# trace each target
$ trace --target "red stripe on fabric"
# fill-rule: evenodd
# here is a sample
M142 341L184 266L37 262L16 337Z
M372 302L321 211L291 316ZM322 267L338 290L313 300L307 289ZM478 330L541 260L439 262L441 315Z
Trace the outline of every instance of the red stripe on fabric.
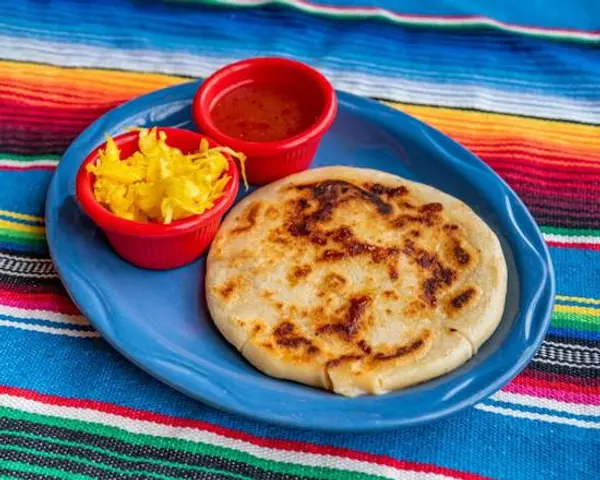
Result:
M538 152L552 156L558 160L563 160L573 153L578 159L581 155L582 160L591 163L591 159L587 155L592 155L595 160L599 154L586 142L595 137L588 132L579 132L575 131L565 134L571 139L577 140L582 139L585 143L578 142L573 144L562 141L558 142L550 137L541 134L545 129L537 128L533 131L529 129L505 132L501 135L488 135L486 130L479 132L475 126L473 132L462 129L445 129L452 133L454 137L461 139L463 144L476 146L491 153L508 151L531 152ZM503 119L504 123L513 116L509 115L507 119ZM454 109L458 117L461 111ZM520 117L514 117L518 122Z
M66 120L83 119L99 115L123 103L126 100L111 100L91 107L83 105L78 108L70 108L47 105L34 105L16 99L12 100L5 100L0 103L0 114L7 119L13 119L34 120L40 118L50 119L59 118Z
M148 411L139 410L108 403L90 400L73 399L44 394L20 388L7 386L0 386L0 393L24 398L52 405L95 410L132 419L157 423L169 426L193 428L208 431L219 435L241 440L259 446L276 449L335 456L388 466L401 470L406 470L444 475L456 478L470 480L478 480L488 478L476 474L461 472L433 465L399 460L386 456L376 455L348 449L295 441L261 438L239 431L200 421L169 416Z
M15 307L33 310L34 309L40 309L47 310L70 315L79 315L80 313L76 306L67 298L63 296L49 293L43 294L23 294L15 292L5 291L0 291L0 304Z
M43 170L52 171L56 169L56 166L44 165L28 165L23 167L17 166L12 166L0 165L0 170L4 171L8 171L39 170Z
M546 378L536 378L525 374L517 377L503 389L503 391L556 400L568 403L572 403L594 405L600 405L600 381L595 384L590 384L588 379L585 380L586 383L582 383L581 379L574 380L575 383L565 381L565 378L574 378L554 375Z
M580 148L577 152L572 148L567 148L559 144L551 144L553 149L523 139L521 143L516 143L508 146L504 139L500 141L487 142L480 138L473 140L460 137L455 135L454 138L461 140L462 145L468 148L478 156L494 158L507 157L513 161L517 161L521 158L525 158L529 162L544 165L554 166L557 168L568 168L572 166L579 168L588 168L596 171L600 170L600 161L597 153L595 149L591 147L587 148Z
M529 161L521 161L514 158L503 156L498 156L486 155L481 157L485 162L493 168L511 167L522 172L531 172L535 174L551 174L552 178L570 180L579 180L583 182L598 182L600 179L600 169L596 169L592 168L575 166L553 166L537 164L533 164Z
M563 388L577 392L580 391L588 391L591 389L594 393L600 389L600 377L590 378L592 377L581 377L573 375L567 375L562 373L550 372L529 368L511 382L524 382L531 385L538 386L543 388L552 387L552 385L558 385Z
M43 120L51 120L58 119L62 123L66 125L70 123L77 124L90 118L94 118L99 116L111 109L117 107L121 103L107 103L94 109L88 108L76 108L70 109L47 107L31 107L14 104L9 106L5 105L0 106L0 118L13 123L18 122L26 124L36 125Z
M586 378L555 373L550 373L531 369L527 369L525 372L513 379L510 385L515 384L531 386L543 388L558 388L565 390L576 392L584 392L589 391L595 393L600 393L600 378Z
M521 386L509 384L503 391L518 394L530 396L543 399L550 399L567 403L572 403L588 405L600 405L600 395L591 395L587 393L580 393L567 391L554 388L544 388L529 386Z
M571 242L567 242L547 241L547 245L552 247L561 248L571 248L576 249L591 250L596 251L600 250L600 244L575 243Z

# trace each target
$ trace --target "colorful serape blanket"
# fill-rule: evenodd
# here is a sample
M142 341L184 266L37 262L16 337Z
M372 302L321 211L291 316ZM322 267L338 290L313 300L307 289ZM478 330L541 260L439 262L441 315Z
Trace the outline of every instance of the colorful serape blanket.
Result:
M597 0L541 1L405 0L234 1L0 0L0 477L31 479L143 478L258 479L364 479L387 478L426 479L599 479L600 467L600 4ZM377 434L343 435L290 430L258 423L217 411L178 393L140 371L109 347L80 315L67 296L48 257L43 218L46 189L62 154L71 141L100 114L137 95L211 73L218 66L243 57L268 54L294 57L321 69L339 89L380 99L431 124L466 146L504 177L529 206L549 243L556 271L558 293L549 335L531 365L507 387L474 407L436 423Z

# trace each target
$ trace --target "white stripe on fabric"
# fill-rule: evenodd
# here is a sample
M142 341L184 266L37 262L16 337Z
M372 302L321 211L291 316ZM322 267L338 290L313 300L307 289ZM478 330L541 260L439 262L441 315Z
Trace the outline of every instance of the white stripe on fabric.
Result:
M585 236L581 235L575 236L560 235L556 234L543 233L543 236L546 241L561 243L599 244L600 244L600 237L592 236Z
M564 402L552 399L509 392L499 391L491 396L489 399L523 406L540 408L577 415L588 416L596 416L600 417L600 406L594 405L574 403Z
M490 405L484 404L477 404L474 408L484 411L511 417L525 419L535 421L541 421L549 423L568 425L581 428L592 429L600 429L600 422L576 419L532 412L528 412Z
M336 88L365 96L378 97L400 102L450 107L471 108L495 112L600 124L600 101L575 100L561 97L521 93L481 86L437 83L409 80L400 76L384 77L355 72L349 69L329 69L321 68L322 72L332 81ZM73 67L107 68L201 77L240 57L207 56L184 53L141 50L126 50L88 45L41 41L30 38L16 38L0 35L0 42L4 47L4 58L11 60L46 63L58 66ZM280 54L274 51L269 54Z
M71 315L45 310L20 308L1 304L1 298L0 300L0 315L8 316L17 319L27 319L48 321L56 323L62 323L66 324L87 326L89 323L85 317L78 315Z
M51 327L17 322L0 319L0 327L7 327L36 332L73 337L90 338L99 338L100 336L98 332L92 331L82 331Z
M13 160L0 160L0 168L4 167L7 168L21 169L48 168L54 168L58 165L58 161L46 160L17 161Z
M261 446L242 440L191 427L176 427L145 420L133 419L118 415L86 408L54 405L7 394L0 394L0 405L27 412L107 425L127 431L131 433L149 435L156 437L173 438L238 450L265 460L317 467L340 469L374 475L390 479L429 480L441 480L451 478L445 475L405 470L399 470L394 467L332 455L283 450Z

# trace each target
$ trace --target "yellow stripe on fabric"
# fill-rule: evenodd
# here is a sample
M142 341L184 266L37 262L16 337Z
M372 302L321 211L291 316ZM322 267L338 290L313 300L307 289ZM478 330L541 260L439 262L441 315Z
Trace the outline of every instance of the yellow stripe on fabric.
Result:
M17 232L21 232L39 235L45 235L45 227L41 226L32 226L0 219L0 228Z
M45 221L43 217L26 214L4 210L0 209L0 216L33 222L43 223Z
M556 312L563 313L596 317L600 317L600 309L595 308L591 307L575 306L555 305L554 309Z
M573 296L556 295L556 297L555 297L557 301L569 302L580 303L595 305L600 305L600 299L589 298Z
M421 106L395 102L383 102L416 117L446 132L454 132L457 137L466 136L483 135L488 138L497 137L505 139L509 137L530 137L535 139L539 142L556 143L572 143L576 146L595 147L600 147L600 127L552 120L546 120L486 112L471 111L442 107ZM542 131L544 137L539 139Z

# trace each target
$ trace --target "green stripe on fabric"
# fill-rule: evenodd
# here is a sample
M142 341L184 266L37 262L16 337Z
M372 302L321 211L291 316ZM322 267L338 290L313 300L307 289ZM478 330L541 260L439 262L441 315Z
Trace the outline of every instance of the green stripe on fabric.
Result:
M248 464L264 470L327 480L336 480L340 478L351 480L373 480L383 478L379 476L325 467L315 467L270 460L264 460L247 453L230 448L212 445L207 443L141 434L134 434L118 428L95 423L49 416L26 412L8 407L0 407L0 416L18 420L25 420L50 426L82 431L91 434L114 438L136 445L148 445L157 448L177 450L185 452L216 456Z
M32 161L46 160L51 161L59 161L61 156L55 155L22 155L6 153L0 153L0 160L5 160L16 161L26 163Z
M58 445L75 447L85 449L123 460L140 463L154 464L160 466L171 467L183 470L199 471L205 473L211 473L222 474L234 478L242 480L251 480L247 476L217 469L180 463L154 459L147 457L136 457L120 454L109 450L86 444L73 441L68 441L60 440L49 437L23 432L18 432L7 430L0 430L0 435L8 435L23 438L44 441Z
M169 476L143 470L123 470L115 468L105 464L67 455L44 452L33 449L15 446L0 445L0 450L27 453L41 457L51 459L64 460L81 464L104 470L121 475L142 475L161 480L177 480L178 477ZM218 470L210 469L206 469L207 473L211 473L222 476L242 480L253 480L247 477Z
M540 228L543 233L559 235L570 236L585 236L600 237L600 230L594 229L572 229L568 228L556 227L541 226Z
M50 476L57 478L72 480L94 480L94 477L81 474L69 473L53 468L47 467L43 467L15 461L2 461L2 468L11 470L22 473L34 473L34 474Z
M4 237L16 242L21 243L45 243L45 235L41 233L24 232L2 228L0 228L0 241Z
M594 331L600 331L600 317L596 317L589 315L584 315L560 312L554 312L551 321L551 326L557 328L567 328L579 330Z

